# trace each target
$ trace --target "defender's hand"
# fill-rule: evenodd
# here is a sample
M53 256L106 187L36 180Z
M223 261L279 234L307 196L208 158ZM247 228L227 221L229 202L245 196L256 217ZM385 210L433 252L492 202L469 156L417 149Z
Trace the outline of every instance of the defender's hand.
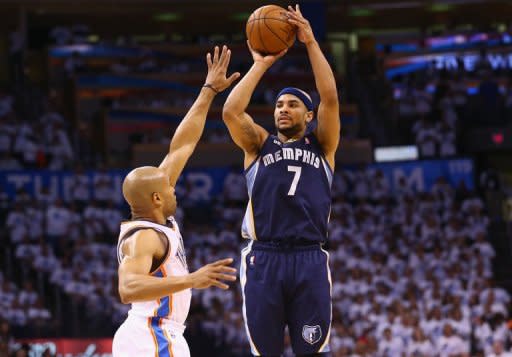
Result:
M301 12L298 3L294 9L292 6L288 6L288 11L285 13L288 17L288 22L293 25L297 26L297 37L299 41L307 45L308 44L314 42L315 38L310 24L308 20L304 18Z
M250 41L247 41L247 45L252 55L253 59L253 60L256 64L256 62L262 63L269 67L274 63L286 53L288 49L286 49L274 55L263 55L258 52L252 48L249 42Z
M189 275L192 281L192 288L199 289L204 289L213 286L215 286L225 290L229 288L227 284L222 283L221 280L226 281L235 281L237 277L231 274L236 273L237 269L228 266L234 261L231 257L227 259L219 260L213 263L206 265L194 272Z
M222 51L219 56L219 47L215 45L213 58L209 51L206 56L206 60L208 68L208 72L205 84L218 93L221 92L230 86L234 81L240 77L240 73L236 72L227 78L226 77L228 67L230 60L231 55L231 51L224 44Z

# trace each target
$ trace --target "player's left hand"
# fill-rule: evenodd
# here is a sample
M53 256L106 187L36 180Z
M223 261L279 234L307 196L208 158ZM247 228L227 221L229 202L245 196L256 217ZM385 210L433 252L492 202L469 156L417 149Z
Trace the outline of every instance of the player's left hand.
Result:
M247 41L247 45L250 51L252 56L255 63L257 62L262 63L268 68L268 67L272 66L272 64L285 55L288 49L285 49L278 53L273 55L271 54L264 55L258 52L252 48L249 41Z
M294 9L292 6L288 6L288 10L286 14L289 23L297 26L297 37L299 41L307 45L308 44L315 41L315 37L310 24L308 20L304 18L301 12L298 3Z
M230 86L234 81L240 77L240 73L236 72L232 74L228 77L226 77L231 55L231 49L230 51L226 45L222 46L222 51L219 55L219 46L214 47L213 57L209 51L206 56L206 60L208 68L208 73L206 79L206 83L210 85L216 92L221 92Z

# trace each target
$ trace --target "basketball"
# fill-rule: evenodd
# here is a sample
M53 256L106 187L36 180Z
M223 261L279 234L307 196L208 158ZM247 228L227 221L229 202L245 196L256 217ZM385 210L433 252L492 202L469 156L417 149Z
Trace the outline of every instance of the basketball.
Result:
M276 54L289 47L294 43L296 36L296 26L288 23L286 15L286 9L276 5L267 5L256 9L250 16L246 25L246 34L251 47L258 52L262 54Z

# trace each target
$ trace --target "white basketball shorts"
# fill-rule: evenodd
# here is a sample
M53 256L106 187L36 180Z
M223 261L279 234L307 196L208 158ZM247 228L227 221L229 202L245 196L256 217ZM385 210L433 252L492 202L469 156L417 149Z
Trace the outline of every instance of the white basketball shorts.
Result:
M113 357L190 357L190 351L187 343L183 335L184 327L172 322L156 317L149 318L129 315L116 332L113 341Z

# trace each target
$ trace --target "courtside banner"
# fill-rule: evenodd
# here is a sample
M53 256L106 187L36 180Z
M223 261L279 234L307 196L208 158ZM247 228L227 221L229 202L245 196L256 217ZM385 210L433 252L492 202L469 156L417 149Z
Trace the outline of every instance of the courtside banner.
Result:
M480 61L484 61L494 70L508 70L512 68L512 50L508 47L497 49L489 49L488 53L482 59L478 50L442 52L437 52L417 55L403 56L391 56L383 60L387 78L393 78L394 76L401 75L432 67L438 70L456 70L470 72L475 71L479 65Z
M426 191L430 191L432 187L436 182L439 177L444 177L452 187L456 187L463 181L468 189L474 189L474 182L473 178L474 172L472 160L467 158L457 158L459 159L441 160L425 160L419 161L379 163L369 165L369 168L375 170L380 169L391 185L391 189L395 188L402 177L406 180L408 187L412 188L419 192Z
M112 338L86 339L50 338L48 339L26 339L18 340L19 343L25 343L29 345L31 349L28 357L40 357L46 349L49 349L52 356L59 357L112 357Z
M473 172L473 163L471 159L465 158L444 160L427 160L403 162L396 162L376 163L367 166L371 170L381 169L388 180L393 190L402 176L405 178L409 186L418 191L429 191L439 177L444 176L450 184L455 187L463 181L469 189L474 189ZM37 199L41 199L46 189L52 198L61 198L66 201L70 199L74 185L73 172L67 171L34 170L16 171L0 171L0 189L11 198L15 197L17 192L23 190L32 195ZM231 169L227 167L186 170L178 182L176 191L179 200L184 194L190 202L207 202L219 195L223 190L224 181ZM112 196L115 202L119 204L124 202L122 195L122 182L129 170L112 170L107 173L112 179ZM94 198L94 189L95 176L101 174L95 171L88 171L86 174L90 200ZM350 172L353 168L341 168Z
M0 171L0 192L5 192L12 200L20 191L25 191L37 199L41 199L45 194L49 194L53 199L60 198L66 201L71 199L73 190L76 184L72 171L32 170ZM190 200L198 202L209 201L222 192L224 180L230 171L230 168L210 168L206 169L199 169L185 170L178 182L176 192L178 199L184 195ZM112 180L112 197L115 203L120 204L124 202L122 195L122 183L129 170L110 170L106 173ZM88 189L88 199L92 200L95 196L95 182L96 176L106 174L95 171L87 171L85 183Z
M162 51L148 50L147 48L135 47L128 47L87 44L72 44L74 45L54 46L48 50L48 54L51 59L56 58L68 58L78 54L83 58L125 58L129 57L134 58L141 58L150 55L154 57L166 59L173 59L174 57L172 53Z

